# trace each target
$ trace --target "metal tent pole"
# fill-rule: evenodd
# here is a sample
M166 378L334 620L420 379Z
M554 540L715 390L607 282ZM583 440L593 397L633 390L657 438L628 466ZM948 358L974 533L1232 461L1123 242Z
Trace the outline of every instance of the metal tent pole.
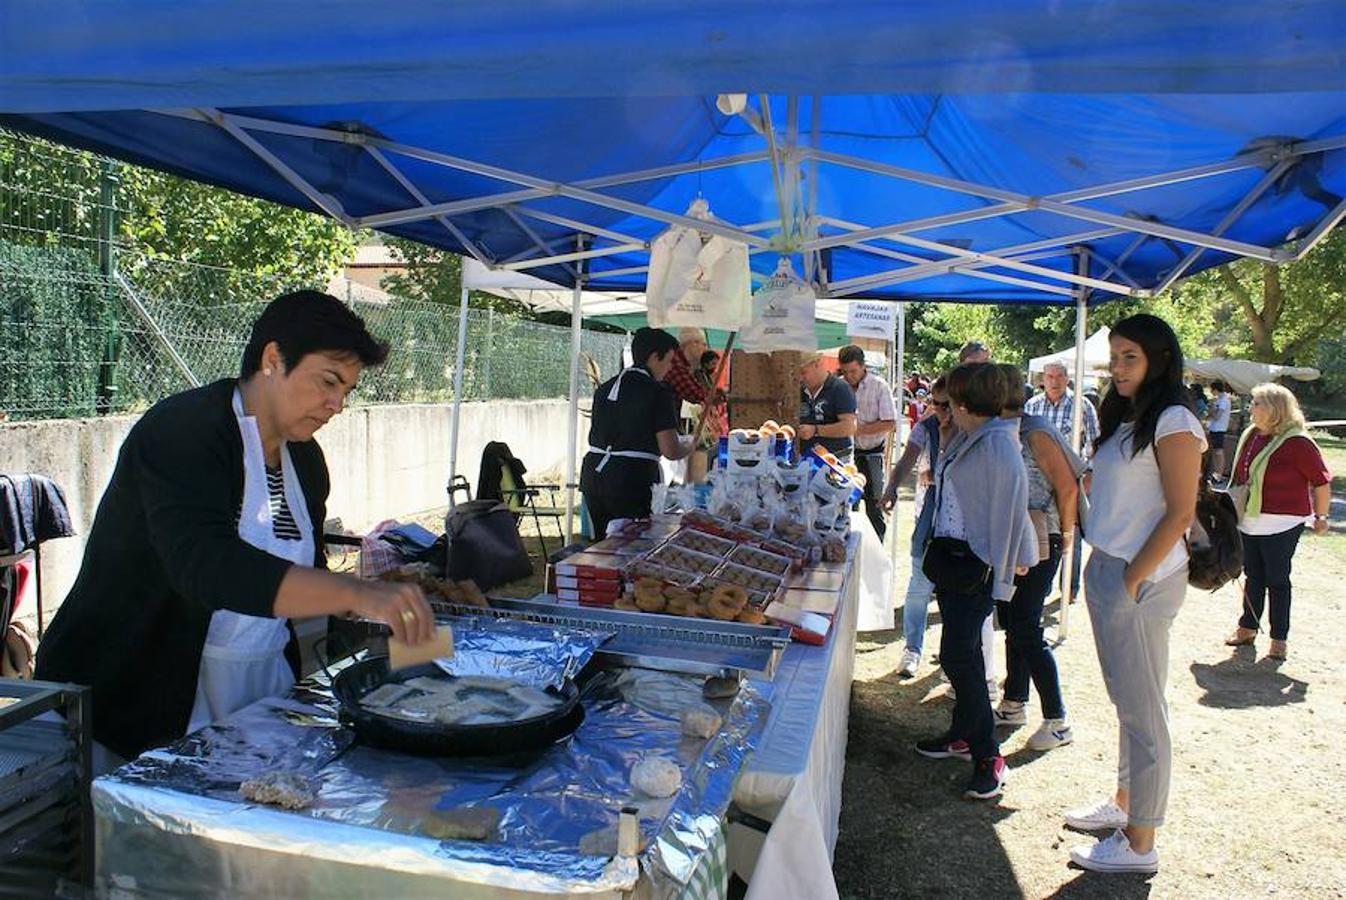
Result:
M565 547L573 543L574 533L575 490L577 485L577 460L579 401L579 362L581 350L581 334L582 275L577 275L574 282L571 313L571 340L569 390L569 417L567 423L567 456L565 514L564 525ZM583 236L576 236L577 250L583 250Z
M1087 315L1088 289L1081 285L1076 292L1074 398L1072 410L1072 426L1071 445L1077 454L1081 454L1084 438L1083 421L1084 417L1083 404L1087 402L1083 394L1085 371L1085 346L1087 335ZM1073 601L1072 574L1076 555L1082 552L1080 544L1080 529L1077 524L1074 539L1062 555L1062 598L1057 631L1057 642L1063 642L1069 634L1069 609ZM1089 266L1089 250L1080 247L1076 255L1076 264L1079 271L1087 274Z
M458 460L460 427L468 317L469 289L465 283L460 287L460 305L456 346L456 360L454 374L454 395L451 425L450 469L449 490L450 506L453 502L452 486L458 474Z
M895 464L900 457L903 450L902 433L902 424L905 418L901 399L904 395L905 351L905 303L897 301L896 331L893 346L893 365L890 372L893 382L891 387L896 388L898 399L896 411L897 416L892 444L891 464ZM900 496L889 516L887 532L887 548L896 587L896 578L899 541L897 534L897 523L900 506Z

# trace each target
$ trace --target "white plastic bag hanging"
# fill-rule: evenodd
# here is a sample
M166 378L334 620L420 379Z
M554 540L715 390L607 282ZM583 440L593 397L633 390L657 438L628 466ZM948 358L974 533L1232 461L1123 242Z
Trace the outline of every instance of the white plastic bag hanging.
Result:
M818 349L815 325L816 296L812 288L795 274L788 258L782 257L775 272L752 297L752 321L739 332L739 347L748 352L769 352L781 350L814 352Z
M648 324L652 327L676 326L738 330L748 322L751 312L751 287L747 245L718 235L706 236L692 228L674 225L657 237L651 248L651 260L646 292ZM712 219L705 201L698 198L687 211L689 216L706 220Z

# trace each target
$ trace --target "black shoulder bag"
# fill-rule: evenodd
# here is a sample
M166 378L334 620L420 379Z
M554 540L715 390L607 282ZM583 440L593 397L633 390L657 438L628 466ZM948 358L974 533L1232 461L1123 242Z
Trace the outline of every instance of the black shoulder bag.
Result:
M952 593L976 593L990 581L992 568L976 555L967 541L945 536L935 536L927 543L922 558L922 571L934 585L937 592ZM945 490L944 479L949 461L947 459L940 473L936 496L937 504L942 504ZM939 510L937 505L934 520L938 521Z

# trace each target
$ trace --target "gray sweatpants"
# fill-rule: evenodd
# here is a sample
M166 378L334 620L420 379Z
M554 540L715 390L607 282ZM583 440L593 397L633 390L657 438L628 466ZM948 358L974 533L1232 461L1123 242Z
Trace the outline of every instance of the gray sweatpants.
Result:
M1188 575L1185 568L1158 581L1141 583L1135 601L1128 597L1122 580L1127 562L1094 549L1085 572L1086 599L1104 681L1119 718L1118 787L1129 792L1129 822L1133 825L1155 827L1162 825L1168 797L1172 765L1167 705L1164 694L1169 660L1170 629L1185 596Z

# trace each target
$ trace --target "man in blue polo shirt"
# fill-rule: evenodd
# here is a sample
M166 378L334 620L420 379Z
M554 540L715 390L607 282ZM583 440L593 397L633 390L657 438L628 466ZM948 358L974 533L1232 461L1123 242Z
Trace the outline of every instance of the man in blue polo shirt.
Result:
M801 365L801 393L798 434L801 457L818 445L825 447L845 463L853 462L853 438L857 429L857 405L854 392L844 380L828 372L817 355L811 355Z

